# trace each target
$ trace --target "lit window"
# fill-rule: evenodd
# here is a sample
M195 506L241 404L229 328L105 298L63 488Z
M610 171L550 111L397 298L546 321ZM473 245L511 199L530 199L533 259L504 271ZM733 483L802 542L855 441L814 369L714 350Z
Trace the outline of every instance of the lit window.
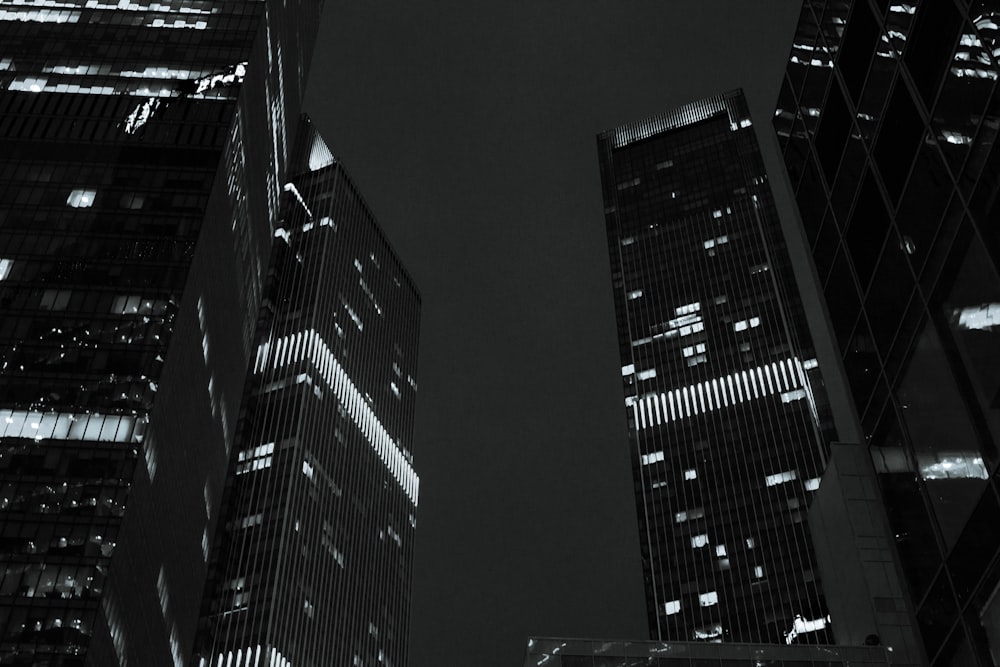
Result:
M303 461L302 471L308 479L312 480L314 476L314 467L307 461Z
M820 487L820 478L813 478L811 479L805 480L804 485L806 491L817 491Z
M805 389L797 389L781 393L781 399L782 403L788 403L806 398L807 395Z
M625 190L638 185L641 181L639 177L637 177L629 181L626 181L617 185L618 191Z
M748 324L746 320L742 320L734 323L734 330L738 332L746 330L748 328Z
M689 469L684 471L684 480L692 480L697 478L697 473L696 469Z
M0 281L7 279L8 276L13 265L13 260L9 259L0 259Z
M760 321L759 317L752 317L749 321L749 325L751 328L760 326Z
M764 577L764 568L758 565L754 567L754 574L755 578L760 579Z
M723 557L727 556L727 552L725 544L721 544L716 546L716 556Z
M766 476L765 478L766 486L771 487L797 479L797 473L795 470L791 470Z
M650 465L648 464L659 462L664 460L664 451L659 451L649 454L644 454L641 456L642 464L645 465Z
M660 162L655 165L656 170L660 170L671 167L674 163L673 160L667 160Z
M633 300L642 296L644 292L640 289L634 290L628 293L627 297L629 300Z
M755 546L755 540L752 538L746 538L745 542L748 549L753 549Z
M657 372L655 368L642 371L637 374L637 380L645 380L657 377Z
M691 538L691 544L692 548L702 548L708 545L708 534L699 534Z
M717 219L722 217L722 211L720 210L717 210L713 211L712 215L714 219Z
M621 370L623 377L634 374L634 364L628 364L630 365L623 366Z
M76 189L71 192L66 201L66 204L71 207L78 208L87 208L92 206L96 195L96 191L87 189Z
M681 604L679 600L674 600L665 603L665 614L670 615L677 614L681 609Z
M699 603L701 607L707 607L712 606L718 604L718 596L716 591L712 591L704 594L699 594Z
M675 309L675 314L679 316L683 315L687 315L696 312L700 310L700 302L695 302L683 305Z

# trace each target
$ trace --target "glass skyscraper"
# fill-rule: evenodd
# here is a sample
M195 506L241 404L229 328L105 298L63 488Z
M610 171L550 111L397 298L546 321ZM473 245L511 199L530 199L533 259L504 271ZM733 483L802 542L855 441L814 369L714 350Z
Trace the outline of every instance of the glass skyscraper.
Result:
M190 658L230 460L244 452L236 437L244 380L257 359L256 331L279 212L321 5L319 0L248 2L241 0L63 0L11 0L0 4L0 340L0 660L5 664L182 665ZM338 364L355 388L344 395L322 383L339 375L316 375L316 390L345 403L350 417L373 412L368 400L381 402L361 348ZM342 349L335 334L317 325L275 333L275 346L285 336L310 334L315 355L320 334L332 356ZM402 505L378 527L405 537L413 524ZM337 525L329 539L350 567L359 558ZM346 290L342 297L379 336L361 296ZM387 635L404 635L373 610L363 616ZM390 410L378 417L395 439L400 416ZM357 481L338 480L346 500L362 510L364 500L347 495ZM314 450L314 481L302 478L303 487L321 483L321 453ZM364 274L374 294L390 305L381 281ZM388 267L395 266L374 239L366 247ZM395 573L380 584L395 594L403 587ZM399 363L402 395L413 360ZM282 461L278 446L291 434L275 433L275 461ZM395 454L391 468L403 480L405 467ZM309 531L318 519L300 517Z
M625 413L633 468L650 632L655 639L774 643L831 642L828 619L805 518L810 495L818 487L832 433L818 369L744 96L738 91L703 100L599 135L598 144L620 351Z
M406 665L410 581L419 481L412 467L411 441L416 393L416 362L420 299L412 281L385 238L361 195L310 123L299 130L295 174L284 187L281 218L259 328L256 351L236 440L218 545L214 550L197 654L203 665Z
M1000 273L1000 241L997 224L1000 183L1000 96L997 92L1000 48L1000 4L990 0L924 0L917 2L811 0L804 2L774 120L854 399L875 468L928 657L933 665L1000 665L1000 501L998 479L1000 424Z

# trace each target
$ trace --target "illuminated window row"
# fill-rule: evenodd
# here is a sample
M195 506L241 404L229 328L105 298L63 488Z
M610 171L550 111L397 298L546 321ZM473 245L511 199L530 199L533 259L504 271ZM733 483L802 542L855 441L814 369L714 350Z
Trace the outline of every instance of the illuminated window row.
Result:
M636 430L642 430L749 401L777 394L781 394L783 402L790 402L784 396L795 392L803 398L808 396L802 362L794 358L727 375L658 394L650 394L643 398L628 397L625 404L632 407Z
M215 667L262 667L266 665L270 667L290 667L291 663L274 648L268 649L258 644L256 647L248 647L244 650L240 649L219 654Z
M397 444L393 440L365 399L362 393L354 384L323 340L314 329L283 337L273 342L265 342L259 347L254 370L256 374L269 367L276 369L303 360L310 361L327 384L335 393L339 402L346 407L352 419L413 503L418 504L419 478Z
M90 414L83 413L79 414L54 412L45 413L7 409L0 411L0 437L11 437L32 438L37 441L42 439L95 441L104 442L141 442L145 428L146 416Z

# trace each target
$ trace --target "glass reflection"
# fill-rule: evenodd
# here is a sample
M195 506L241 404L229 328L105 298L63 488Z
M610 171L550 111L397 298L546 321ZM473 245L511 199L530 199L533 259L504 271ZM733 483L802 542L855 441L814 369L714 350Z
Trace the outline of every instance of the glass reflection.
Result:
M956 383L940 340L932 324L927 324L919 337L908 368L903 373L897 392L905 425L917 460L937 464L956 457L969 461L981 460L980 447L964 401ZM987 483L982 474L958 477L924 477L924 483L942 535L948 548L953 546ZM972 471L979 471L973 462Z

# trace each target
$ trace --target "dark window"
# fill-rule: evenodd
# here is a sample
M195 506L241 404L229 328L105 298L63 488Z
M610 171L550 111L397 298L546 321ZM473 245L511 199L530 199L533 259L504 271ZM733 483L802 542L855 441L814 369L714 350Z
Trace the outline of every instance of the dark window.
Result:
M847 105L843 97L839 86L833 85L830 89L829 95L823 109L815 141L816 150L828 181L832 183L851 128L851 120Z
M982 499L968 521L960 538L948 559L948 563L957 596L961 605L965 602L976 586L1000 548L1000 530L996 530L1000 523L1000 508L995 493L989 492L984 494Z
M837 340L842 351L846 350L856 320L860 309L860 303L854 281L847 258L842 247L834 261L833 267L825 288L825 295Z
M846 233L846 241L862 292L866 290L879 257L889 225L889 216L872 173L869 171L865 178Z
M827 198L826 192L820 176L819 171L814 160L809 160L797 193L797 199L804 227L810 243L814 242L821 224Z
M935 656L954 624L957 617L957 609L946 572L942 571L927 596L918 613L918 622L927 652L929 656Z
M913 172L900 205L897 222L904 240L910 260L918 274L931 249L932 244L941 224L941 218L944 213L953 189L953 183L937 150L933 144L924 143L919 152Z
M880 35L880 30L866 2L854 2L852 11L837 63L853 100L857 102L865 81L866 75L874 54Z
M917 151L924 128L923 123L906 88L898 79L886 115L881 127L874 152L875 160L893 202L897 201L905 183L914 155Z
M951 0L933 0L919 3L913 31L909 39L904 54L904 61L908 68L927 107L932 107L934 98L944 73L949 64L958 36L962 22L962 18Z

